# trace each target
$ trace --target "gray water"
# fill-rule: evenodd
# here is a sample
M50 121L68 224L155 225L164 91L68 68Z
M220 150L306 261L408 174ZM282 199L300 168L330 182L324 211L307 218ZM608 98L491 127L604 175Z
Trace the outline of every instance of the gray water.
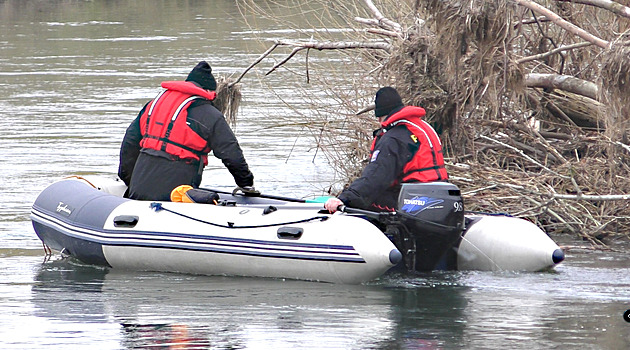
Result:
M182 79L201 58L210 61L217 75L239 74L270 46L256 38L275 39L292 34L273 22L249 16L246 21L258 25L255 31L247 26L234 1L121 0L117 1L0 1L0 140L3 146L0 169L0 349L120 349L137 348L286 349L368 349L545 348L630 349L630 324L621 317L630 307L630 259L627 246L617 245L610 251L569 248L566 260L553 271L540 273L491 272L435 272L411 277L391 276L356 286L281 280L123 272L88 266L55 256L47 260L29 219L30 206L40 191L52 182L66 176L87 174L114 175L117 169L119 145L125 130L145 102L155 96L161 81ZM292 92L304 79L282 69L266 77L262 68L253 70L243 82L243 100L236 132L261 192L292 197L319 196L336 177L293 110L283 105L282 99L298 109L310 107ZM203 185L231 189L235 183L215 158L205 172ZM574 237L553 237L560 245L582 246ZM311 60L328 60L335 56L311 54ZM279 95L269 92L270 85Z

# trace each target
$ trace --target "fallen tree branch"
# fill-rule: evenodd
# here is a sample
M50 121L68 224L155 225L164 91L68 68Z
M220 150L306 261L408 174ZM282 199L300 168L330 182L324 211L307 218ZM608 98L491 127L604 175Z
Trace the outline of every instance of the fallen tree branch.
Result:
M384 27L384 29L388 29L400 33L402 32L402 28L400 24L386 18L374 4L371 0L365 0L366 4L378 22L379 26Z
M560 108L554 103L554 101L549 98L549 94L545 93L543 96L542 104L551 114L562 120L566 122L573 127L577 127L577 124Z
M287 62L296 54L300 51L303 50L308 49L304 47L296 47L298 48L294 48L290 54L281 61L273 66L265 75L268 75Z
M365 48L370 49L378 49L390 52L393 46L384 42L310 42L276 40L271 47L262 54L251 64L243 72L235 81L229 83L227 87L232 87L241 81L244 76L256 65L258 64L279 46L295 46L292 52L283 60L270 69L266 74L267 75L274 71L293 57L299 51L307 49L327 50L350 49L361 49Z
M378 49L387 51L391 51L392 47L391 45L385 42L334 42L298 41L276 40L275 43L280 46L294 46L303 49L312 48L310 49L325 50L352 49Z
M562 2L566 2L577 3L601 8L612 12L615 14L628 18L630 18L630 8L614 1L608 0L556 0Z
M497 184L493 184L488 186L465 192L462 193L462 197L463 195L464 197L473 195L476 193L484 191L489 189L493 189L497 187Z
M544 165L534 159L530 157L521 150L495 139L493 139L484 135L480 135L480 137L489 141L493 142L510 149L516 152L522 156L522 157L545 170L557 176L564 178L568 178L568 177L560 174L550 169Z
M279 44L275 44L272 46L266 51L261 55L260 55L258 59L253 62L235 81L228 84L228 87L231 87L235 85L240 82L247 72L253 68L253 67L259 63L273 51L278 45Z
M400 38L401 37L399 33L392 31L376 28L370 28L366 30L368 33L385 36L396 38Z
M571 200L602 201L613 201L626 200L630 200L630 194L620 195L587 195L579 194L575 195L557 194L555 193L550 196L557 199Z
M550 197L554 199L581 201L611 201L630 200L630 194L616 195L590 195L578 194L574 195L562 194L558 194L553 191L546 193L540 193L525 189L523 186L513 185L505 183L490 183L483 187L462 193L462 195L467 196L490 189L494 189L500 186L503 187L511 188L518 191L523 191L528 194L532 194L544 197ZM546 203L543 205L547 205L550 203Z
M550 88L563 90L590 98L597 101L598 91L598 87L595 83L577 78L573 76L565 75L551 74L531 73L525 75L524 80L525 84L529 87Z
M578 250L602 251L620 251L614 249L610 247L599 244L599 245L584 246L574 245L561 245L560 247L563 251Z
M517 64L521 64L527 62L541 59L552 55L558 53L588 46L589 46L594 44L590 42L582 42L574 44L562 46L544 53L539 54L525 57L521 58L516 61Z
M527 199L533 202L536 206L532 208L527 208L520 211L512 214L514 216L518 217L526 213L531 212L532 212L539 209L548 207L553 201L553 199L550 200L544 203L540 203L530 198Z
M390 44L383 42L328 42L306 41L275 40L274 48L278 46L293 46L294 48L292 52L283 60L272 67L265 75L268 75L288 61L297 53L300 51L308 49L327 50L359 49L375 49L384 50L388 52L392 51L392 46Z
M527 8L537 13L544 15L554 23L569 32L576 35L585 40L605 49L609 47L610 43L607 41L602 39L563 19L557 14L541 5L529 0L510 0L519 5Z
M547 17L543 16L538 16L540 17L534 17L522 20L515 25L515 27L518 26L524 25L533 24L541 22L546 22L550 21Z
M616 144L620 146L626 150L626 151L630 152L630 146L627 145L617 141L615 141L614 144Z

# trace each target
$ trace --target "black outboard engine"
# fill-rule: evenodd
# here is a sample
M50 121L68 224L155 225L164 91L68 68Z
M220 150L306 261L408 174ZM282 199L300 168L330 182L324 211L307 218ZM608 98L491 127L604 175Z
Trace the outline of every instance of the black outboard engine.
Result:
M431 183L407 183L402 185L398 199L396 220L389 223L386 231L403 255L406 268L410 271L429 271L434 269L448 250L452 248L461 237L464 227L464 213L463 202L459 188L453 184L444 182L433 182Z

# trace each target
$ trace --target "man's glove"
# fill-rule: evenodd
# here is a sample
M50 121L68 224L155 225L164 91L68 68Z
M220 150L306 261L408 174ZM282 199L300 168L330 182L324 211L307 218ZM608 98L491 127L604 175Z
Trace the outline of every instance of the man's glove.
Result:
M233 190L232 195L236 195L239 191L244 195L250 197L257 197L261 195L262 194L253 187L255 186L244 186L242 187L238 186Z

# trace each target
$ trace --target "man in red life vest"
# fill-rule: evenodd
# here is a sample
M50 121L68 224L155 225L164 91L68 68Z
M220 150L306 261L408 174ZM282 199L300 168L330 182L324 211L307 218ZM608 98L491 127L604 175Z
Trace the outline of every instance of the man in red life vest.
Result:
M371 157L361 176L356 180L336 198L329 198L324 207L333 214L340 205L379 211L394 211L401 183L418 182L447 181L448 177L444 164L441 143L439 137L433 128L422 119L425 115L425 111L422 107L404 106L398 93L393 87L383 87L376 93L375 102L375 114L382 127L374 132L374 138L371 149Z
M230 172L238 186L248 191L255 192L253 188L253 175L250 170L235 136L219 110L213 106L212 100L216 97L216 82L209 64L203 60L193 68L185 81L168 81L161 84L164 89L157 97L147 103L127 129L121 146L120 155L119 176L129 188L127 194L129 198L143 200L159 200L168 201L172 190L181 185L189 185L196 188L200 185L204 166L208 164L207 156L210 151L221 160Z

